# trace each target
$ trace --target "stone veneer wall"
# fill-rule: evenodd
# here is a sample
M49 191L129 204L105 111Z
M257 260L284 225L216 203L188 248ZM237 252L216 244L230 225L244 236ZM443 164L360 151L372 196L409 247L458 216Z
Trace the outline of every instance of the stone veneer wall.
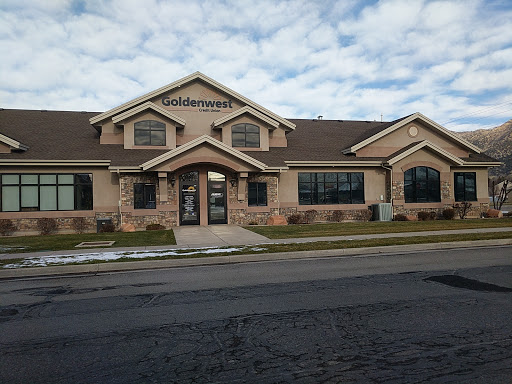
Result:
M412 209L406 208L402 205L397 205L393 207L393 215L401 214L408 215L417 216L418 212L436 212L438 218L442 218L442 213L445 209L454 207L450 204L446 204L443 208L414 208ZM473 202L467 216L469 218L478 218L483 217L489 208L489 203L483 203ZM456 212L455 219L460 218Z
M228 181L229 195L229 201L236 204L248 202L248 182L267 182L267 204L274 203L278 204L278 175L273 173L258 173L249 175L244 192L244 200L238 200L238 187L232 187ZM236 209L229 209L229 223L242 225L253 224L257 224L261 225L266 224L268 217L280 214L278 208L271 208L266 212L248 212L246 208L238 208Z
M129 207L133 208L134 204L134 183L151 183L156 185L156 202L157 206L168 205L177 205L177 190L179 183L177 179L175 183L175 187L171 187L170 179L171 175L168 173L166 182L167 188L167 201L160 201L160 192L159 179L157 173L147 173L143 174L121 174L120 180L121 186L121 201L123 207ZM132 224L137 228L144 228L150 224L160 224L168 228L172 226L177 226L178 220L178 213L175 211L165 211L154 209L150 215L136 216L131 212L123 212L123 223L128 224Z
M87 227L86 228L86 232L96 232L97 224L96 220L102 218L100 219L108 218L112 219L112 223L116 226L118 226L119 216L117 212L96 212L95 216L83 217L78 215L74 217L62 217L54 218L57 223L57 231L73 231L72 223L74 218L84 217ZM40 218L25 218L21 219L10 219L16 227L16 231L38 231L37 227L37 223Z

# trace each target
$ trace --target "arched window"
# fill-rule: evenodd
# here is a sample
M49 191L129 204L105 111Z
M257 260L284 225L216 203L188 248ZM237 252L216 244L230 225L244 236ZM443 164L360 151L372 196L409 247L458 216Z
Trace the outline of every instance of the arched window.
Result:
M409 169L404 174L404 185L405 203L441 202L440 193L440 173L433 168L421 166Z
M134 144L137 145L164 146L166 142L165 124L157 121L151 120L143 120L145 121L136 122L134 125Z
M245 123L233 125L232 128L232 147L251 147L260 148L260 131L259 127L253 124Z

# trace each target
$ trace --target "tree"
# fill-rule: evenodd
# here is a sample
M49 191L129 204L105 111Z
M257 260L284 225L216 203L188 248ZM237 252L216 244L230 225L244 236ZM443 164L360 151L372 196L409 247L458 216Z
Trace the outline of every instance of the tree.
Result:
M512 185L510 188L509 185L509 180L504 180L502 183L496 184L494 180L492 183L493 187L493 205L494 209L501 210L502 207L505 201L507 200L508 196L512 191Z

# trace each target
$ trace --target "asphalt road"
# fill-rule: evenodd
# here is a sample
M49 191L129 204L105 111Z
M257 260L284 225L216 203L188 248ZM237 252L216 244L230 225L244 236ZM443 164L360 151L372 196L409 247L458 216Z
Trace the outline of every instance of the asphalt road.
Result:
M512 246L389 255L379 255L213 266L97 275L1 281L0 289L0 383L212 383L219 382L296 383L511 383L512 376Z

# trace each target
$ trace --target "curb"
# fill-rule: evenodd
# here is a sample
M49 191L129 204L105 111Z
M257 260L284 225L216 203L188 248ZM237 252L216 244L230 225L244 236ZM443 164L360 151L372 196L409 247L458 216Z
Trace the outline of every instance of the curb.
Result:
M96 274L102 273L175 268L257 262L277 261L332 257L350 257L366 255L380 255L392 253L405 253L421 251L463 248L471 248L512 245L512 239L498 239L492 240L465 241L424 244L400 245L377 247L337 249L306 251L269 253L192 258L125 262L64 266L24 268L8 270L0 270L0 279L12 279L38 277L47 277L67 275Z

